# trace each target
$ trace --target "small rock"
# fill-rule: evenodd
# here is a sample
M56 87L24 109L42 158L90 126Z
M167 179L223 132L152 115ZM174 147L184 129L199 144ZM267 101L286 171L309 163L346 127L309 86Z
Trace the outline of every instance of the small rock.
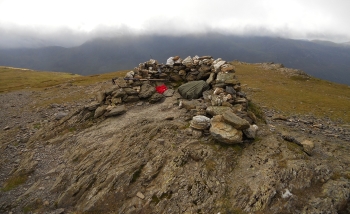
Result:
M196 109L196 106L200 105L200 102L196 100L182 100L181 103L181 107L185 108L187 110Z
M55 210L49 214L63 214L65 211L65 209L61 208L56 210Z
M4 130L9 130L10 128L11 127L7 126L2 129Z
M309 155L311 155L314 148L314 142L313 142L309 140L305 140L301 142L302 147L303 145L303 150Z
M140 199L144 199L145 197L141 192L137 192L136 196L140 198Z
M162 94L166 97L170 97L173 96L173 95L175 91L173 89L169 89L167 90Z
M164 145L165 140L161 138L159 138L158 140L157 138L157 143L162 144L160 145Z
M248 129L243 130L243 132L246 137L251 139L255 139L256 137L257 132L258 130L258 126L254 124L255 125L251 125Z
M155 103L161 101L164 97L164 95L163 94L155 93L149 98L148 102L149 100L149 103Z
M59 112L55 114L55 120L59 120L63 118L69 114L65 112Z
M193 129L203 130L208 129L210 126L210 119L208 117L200 115L196 116L195 115L192 119L191 124L190 122L190 127L195 128Z

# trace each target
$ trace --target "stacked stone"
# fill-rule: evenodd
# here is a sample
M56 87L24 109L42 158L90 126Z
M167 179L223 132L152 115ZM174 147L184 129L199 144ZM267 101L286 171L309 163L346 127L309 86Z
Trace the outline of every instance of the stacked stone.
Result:
M241 90L240 82L236 79L235 74L234 66L220 58L215 60L210 56L180 58L179 55L168 59L165 65L159 63L153 59L140 64L131 71L126 74L124 78L119 78L115 80L115 86L109 90L98 93L96 102L87 107L90 111L95 111L94 116L96 118L103 115L107 117L123 114L126 110L125 103L131 103L145 100L150 103L155 103L161 100L166 96L172 96L175 90L169 89L162 94L156 92L155 85L169 81L169 86L193 81L202 81L201 85L205 84L209 85L210 90L205 91L199 95L200 99L189 101L184 99L180 102L182 106L188 110L193 116L190 126L193 132L209 132L216 140L229 144L242 142L243 136L254 139L258 128L254 123L256 119L252 113L247 111L248 103L246 96ZM141 80L155 80L158 82L144 81L138 81Z

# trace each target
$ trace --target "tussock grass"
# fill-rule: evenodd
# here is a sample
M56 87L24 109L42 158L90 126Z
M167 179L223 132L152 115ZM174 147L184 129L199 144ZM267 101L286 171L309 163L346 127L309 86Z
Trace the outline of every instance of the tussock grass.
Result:
M327 117L333 120L341 120L348 123L350 122L350 86L330 82L314 78L305 78L301 76L293 76L291 77L275 70L265 70L258 65L254 64L241 64L237 62L232 62L236 69L236 75L243 86L243 91L247 93L253 100L257 104L280 111L284 114L289 115L296 115L300 114L305 115L313 115L317 117Z

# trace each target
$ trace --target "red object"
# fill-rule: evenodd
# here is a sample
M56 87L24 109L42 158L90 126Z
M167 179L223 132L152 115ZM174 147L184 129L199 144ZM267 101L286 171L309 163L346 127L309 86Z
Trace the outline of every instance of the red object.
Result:
M163 94L168 88L163 84L159 86L156 86L156 91L161 94Z

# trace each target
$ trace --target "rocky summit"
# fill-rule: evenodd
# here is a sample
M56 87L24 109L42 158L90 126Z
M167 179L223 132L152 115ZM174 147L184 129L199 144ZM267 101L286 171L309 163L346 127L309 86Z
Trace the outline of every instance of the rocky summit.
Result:
M242 85L235 75L235 67L227 61L206 56L185 57L172 56L163 64L153 59L140 64L124 76L90 86L61 85L47 88L42 92L15 92L0 94L2 125L0 180L1 185L0 206L1 213L270 213L298 213L302 214L335 213L350 213L350 148L349 143L350 127L344 126L340 137L336 137L330 131L335 125L333 121L316 118L308 118L301 115L291 117L280 115L276 111L258 106L242 89ZM93 95L93 97L80 102L61 104L52 103L40 108L30 108L29 100L39 101L45 94L57 90L54 95L59 99L68 96L71 91ZM30 129L27 124L33 124Z

